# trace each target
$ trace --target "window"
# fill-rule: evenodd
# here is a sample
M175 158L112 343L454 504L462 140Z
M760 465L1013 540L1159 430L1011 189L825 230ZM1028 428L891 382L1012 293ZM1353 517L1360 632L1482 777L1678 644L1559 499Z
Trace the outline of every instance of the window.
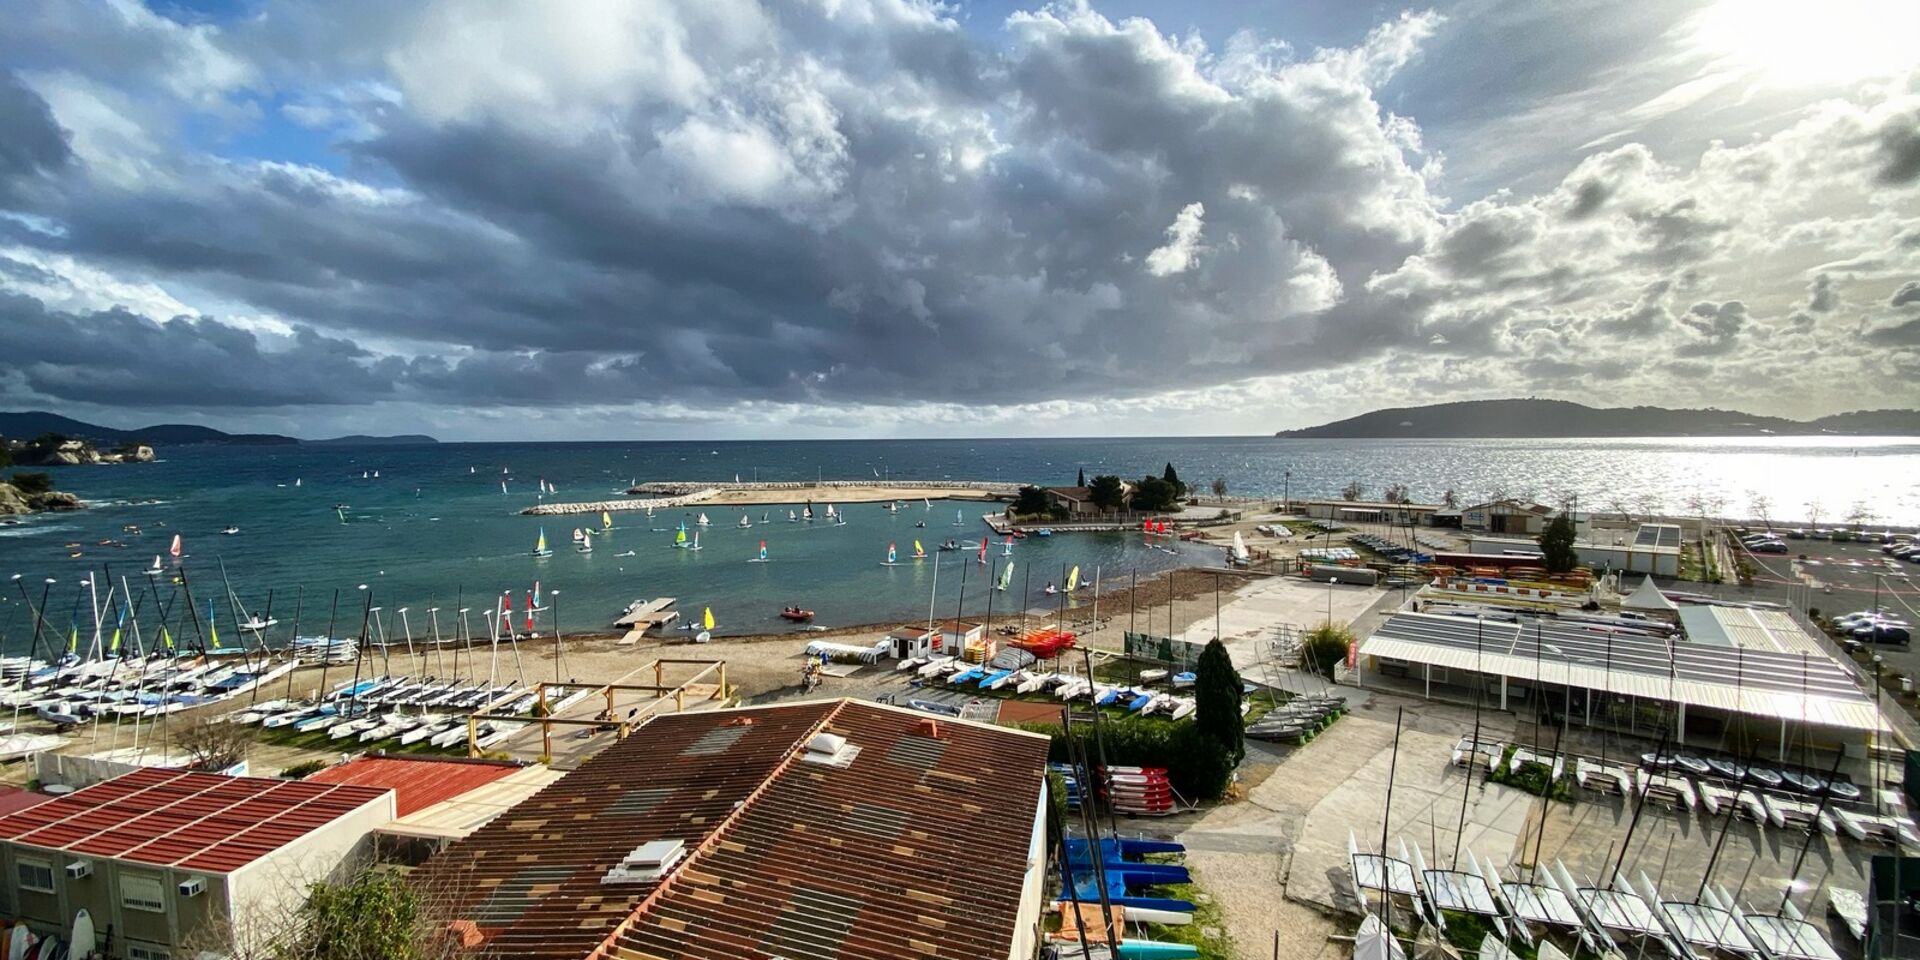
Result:
M129 941L126 947L128 960L170 960L169 951L164 948Z
M121 902L125 908L151 912L165 912L164 887L159 877L123 874L120 877Z
M22 858L16 862L17 878L21 889L46 893L54 893L54 877L52 863L43 860L37 861Z

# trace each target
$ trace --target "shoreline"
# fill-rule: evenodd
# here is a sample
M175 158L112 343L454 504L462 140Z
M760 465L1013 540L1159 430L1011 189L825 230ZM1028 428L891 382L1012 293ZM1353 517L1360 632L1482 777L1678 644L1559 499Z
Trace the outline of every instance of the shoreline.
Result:
M811 484L787 483L729 483L650 482L632 486L624 499L541 504L521 510L522 515L564 515L702 506L772 506L814 501L823 504L872 504L898 500L933 499L991 502L1017 491L1017 485L989 482L924 481L909 483L849 481L829 481Z

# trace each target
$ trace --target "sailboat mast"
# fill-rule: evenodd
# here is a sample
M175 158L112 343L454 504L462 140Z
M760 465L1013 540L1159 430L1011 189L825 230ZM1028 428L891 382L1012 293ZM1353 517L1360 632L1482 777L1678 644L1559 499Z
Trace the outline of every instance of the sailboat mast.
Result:
M304 585L297 585L296 604L289 644L291 667L287 675L288 679L287 692L285 699L289 701L293 700L294 680L300 666L298 646L301 617L304 595Z
M1387 929L1391 932L1392 888L1392 873L1387 853L1391 804L1404 711L1404 707L1397 707L1395 731L1384 801L1381 840L1379 850L1379 855L1382 871L1383 894L1382 898L1383 912L1382 920Z
M1468 753L1468 766L1463 785L1463 794L1452 859L1454 865L1453 869L1458 869L1459 849L1462 841L1474 767L1478 766L1479 760L1480 709L1485 687L1481 661L1481 646L1483 639L1484 618L1476 615L1476 693L1474 707L1474 725Z

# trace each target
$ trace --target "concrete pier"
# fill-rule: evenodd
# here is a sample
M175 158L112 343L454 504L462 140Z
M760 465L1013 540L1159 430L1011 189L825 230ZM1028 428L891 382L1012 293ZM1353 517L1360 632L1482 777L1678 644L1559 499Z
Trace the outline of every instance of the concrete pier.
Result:
M1018 495L1019 483L941 480L909 481L852 481L808 482L713 482L657 481L638 484L628 489L629 498L575 503L547 503L524 509L522 515L566 515L653 509L671 509L702 505L721 507L746 507L814 501L821 504L870 503L928 498L986 501Z

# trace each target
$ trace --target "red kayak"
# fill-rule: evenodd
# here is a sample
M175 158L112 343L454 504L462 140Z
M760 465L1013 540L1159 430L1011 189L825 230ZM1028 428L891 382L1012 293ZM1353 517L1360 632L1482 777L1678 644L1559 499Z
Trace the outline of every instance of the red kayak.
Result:
M790 609L786 609L781 612L780 616L787 620L795 622L803 622L810 621L814 616L814 612L810 610Z

